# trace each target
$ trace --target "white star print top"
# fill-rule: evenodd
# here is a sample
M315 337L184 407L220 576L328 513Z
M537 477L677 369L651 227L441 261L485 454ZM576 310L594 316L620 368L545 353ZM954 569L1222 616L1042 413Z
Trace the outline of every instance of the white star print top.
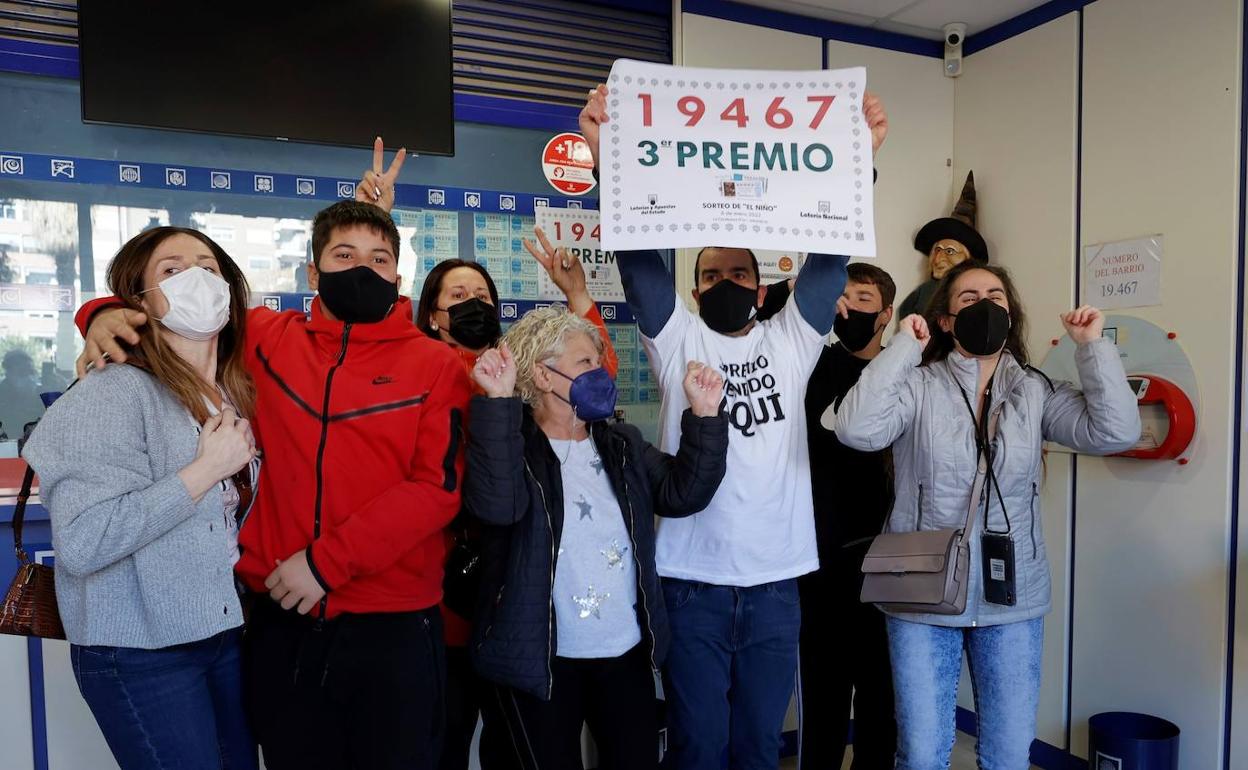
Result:
M556 655L566 658L607 658L621 656L642 641L637 612L637 578L632 543L620 507L592 441L586 439L581 441L550 440L551 446L562 463L564 514L561 542L556 556L554 598L557 640Z

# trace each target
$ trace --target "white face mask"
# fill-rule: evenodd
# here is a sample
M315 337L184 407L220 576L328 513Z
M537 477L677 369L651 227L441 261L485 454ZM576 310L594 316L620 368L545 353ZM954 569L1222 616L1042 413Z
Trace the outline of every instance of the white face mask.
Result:
M216 335L228 323L230 311L230 290L227 282L206 269L199 267L193 267L182 271L160 282L157 287L163 292L170 308L160 321L166 328L183 337L194 340L207 340Z

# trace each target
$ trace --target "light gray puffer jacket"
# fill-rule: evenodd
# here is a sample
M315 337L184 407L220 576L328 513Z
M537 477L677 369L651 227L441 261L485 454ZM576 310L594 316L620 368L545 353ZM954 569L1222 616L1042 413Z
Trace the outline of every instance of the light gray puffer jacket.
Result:
M960 615L899 614L907 620L950 627L994 625L1034 619L1050 610L1050 575L1040 522L1038 489L1042 476L1042 441L1051 440L1088 454L1109 454L1133 447L1140 434L1139 410L1114 344L1104 338L1077 346L1076 361L1083 392L1066 382L1051 383L1039 372L1023 368L1010 354L1002 355L993 383L990 409L999 413L994 449L994 467L1014 541L1016 606L987 603L982 592L980 542L984 518L981 506L970 529L970 576L966 611ZM974 404L980 361L953 352L944 360L919 368L921 349L915 338L899 334L865 370L838 410L835 434L844 445L866 452L893 446L896 496L885 531L898 532L962 527L978 465L974 423L959 388L965 389ZM1006 522L999 497L993 490L988 524L994 532L1006 531Z

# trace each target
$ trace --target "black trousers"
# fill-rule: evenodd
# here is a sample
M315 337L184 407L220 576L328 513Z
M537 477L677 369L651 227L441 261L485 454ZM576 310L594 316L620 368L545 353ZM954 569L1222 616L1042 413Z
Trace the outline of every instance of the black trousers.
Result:
M479 716L482 722L482 731L478 747L478 757L481 770L520 770L516 754L509 739L497 692L497 687L477 676L472 666L468 648L447 646L446 730L439 770L467 770L470 764L471 746Z
M282 608L261 596L249 620L244 639L244 687L249 716L268 770L435 770L440 752L444 718L445 665L442 621L437 607L415 612L342 615L323 624Z
M647 644L643 642L618 658L594 659L574 659L556 658L551 663L553 676L552 697L549 702L510 688L497 688L495 694L504 729L522 770L583 770L581 742L582 727L587 724L597 746L598 770L655 770L658 766L658 708Z
M799 767L803 770L837 770L842 766L853 708L853 770L893 770L896 747L896 728L889 650L884 615L872 605L860 603L861 579L860 565L865 546L845 553L847 557L826 563L819 571L799 579L802 613L800 644L799 693L801 710Z
M446 729L441 758L438 766L440 770L468 770L472 740L480 712L480 689L472 667L467 647L455 647L447 646L446 651L447 670L446 691Z

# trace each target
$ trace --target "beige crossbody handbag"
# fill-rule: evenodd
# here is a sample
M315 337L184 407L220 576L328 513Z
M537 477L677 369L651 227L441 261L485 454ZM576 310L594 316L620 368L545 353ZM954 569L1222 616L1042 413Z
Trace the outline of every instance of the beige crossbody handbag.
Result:
M980 503L988 468L987 453L981 451L966 518L962 527L927 531L883 533L875 537L861 567L864 577L860 598L863 603L875 603L883 611L948 615L959 615L966 609L970 558L969 530ZM988 440L995 438L999 409L989 419Z

